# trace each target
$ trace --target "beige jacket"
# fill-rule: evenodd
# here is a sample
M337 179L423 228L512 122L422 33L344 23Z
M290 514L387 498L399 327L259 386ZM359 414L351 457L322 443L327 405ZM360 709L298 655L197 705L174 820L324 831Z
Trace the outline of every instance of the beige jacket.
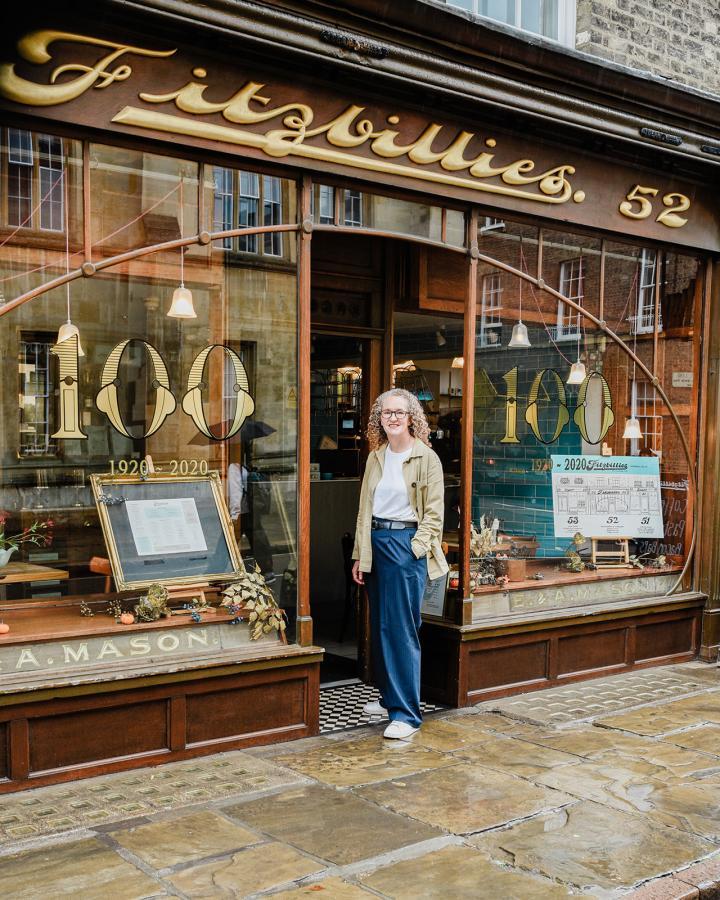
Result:
M441 547L444 513L444 482L442 466L437 454L423 442L416 439L409 457L403 464L403 474L408 492L409 503L417 515L418 529L411 542L414 554L418 558L427 558L428 574L432 580L448 572L448 566ZM372 566L371 526L374 492L382 477L386 444L369 454L361 489L353 558L360 561L360 571L371 572Z

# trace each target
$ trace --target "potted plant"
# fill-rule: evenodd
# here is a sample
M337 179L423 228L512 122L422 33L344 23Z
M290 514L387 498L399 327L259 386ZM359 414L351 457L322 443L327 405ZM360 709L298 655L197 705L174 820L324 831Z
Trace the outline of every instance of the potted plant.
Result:
M31 544L42 547L48 546L52 540L51 530L54 524L51 519L36 521L22 531L15 534L6 534L6 524L9 518L9 513L0 510L0 568L7 565L13 553L17 551L23 544Z
M529 554L527 547L512 542L507 556L506 565L506 572L508 579L512 582L525 580L527 577L527 558Z

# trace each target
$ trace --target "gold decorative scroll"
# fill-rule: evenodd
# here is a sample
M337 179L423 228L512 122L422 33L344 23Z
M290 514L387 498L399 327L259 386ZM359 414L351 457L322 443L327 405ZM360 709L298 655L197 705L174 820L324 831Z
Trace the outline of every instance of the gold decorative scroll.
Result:
M80 64L68 64L56 67L50 75L50 84L38 84L16 75L14 63L0 63L0 96L19 103L37 106L48 106L62 104L78 98L91 87L104 88L117 81L125 81L132 73L131 67L125 63L111 71L109 67L126 52L148 57L169 57L177 51L156 51L53 30L38 30L27 35L18 42L18 54L27 61L36 64L47 64L52 58L48 50L49 46L56 41L66 41L112 48L112 52L104 56L91 67ZM82 72L77 78L57 83L57 78L69 72Z
M483 152L466 156L467 148L478 138L474 132L462 131L447 136L446 126L432 122L423 127L419 135L408 143L400 143L400 117L392 113L379 123L366 118L364 105L351 104L330 120L317 124L312 106L298 101L273 107L270 98L260 93L266 85L250 80L226 100L212 103L203 96L209 85L201 80L191 80L176 90L160 94L141 91L138 96L144 105L173 104L184 116L126 104L111 120L117 124L254 148L274 158L298 157L511 197L547 204L582 203L586 196L582 190L574 191L568 177L576 173L573 165L565 163L537 172L535 160L523 158L497 165L496 138L485 138ZM55 41L72 42L112 49L91 66L73 63L58 66L51 72L49 84L38 84L18 76L13 63L0 64L0 96L18 103L36 106L48 106L71 102L93 87L102 89L129 78L133 71L127 63L110 68L125 53L153 57L168 57L177 51L157 51L58 31L42 30L27 35L18 43L18 53L27 61L41 65L51 60L48 48ZM281 126L262 131L246 130L236 126L257 126L275 119ZM208 71L198 66L192 69L193 79L205 79ZM218 114L230 124L224 125L201 118ZM57 79L68 72L82 73L68 81ZM369 155L353 152L362 147Z

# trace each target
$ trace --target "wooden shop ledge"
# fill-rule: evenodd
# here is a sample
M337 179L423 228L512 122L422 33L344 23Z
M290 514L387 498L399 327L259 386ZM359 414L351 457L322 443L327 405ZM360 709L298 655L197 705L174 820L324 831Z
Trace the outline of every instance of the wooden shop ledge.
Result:
M460 641L471 640L480 632L488 636L500 631L504 634L542 630L556 627L560 624L568 626L581 623L591 619L622 619L669 609L678 609L705 604L707 595L696 590L669 595L644 595L617 600L604 600L597 603L563 607L511 614L503 616L491 616L464 626L433 620L432 624L453 629L460 633Z
M269 637L234 648L190 648L165 659L156 656L116 659L57 670L0 672L0 707L47 695L115 690L128 688L135 684L174 680L187 680L189 674L202 672L202 678L226 675L230 672L308 664L321 661L323 650L318 647L284 643ZM131 634L160 635L168 629L203 629L230 622L234 616L223 612L201 613L201 623L193 622L190 612L150 622L121 625L103 611L112 595L100 594L82 597L86 602L99 604L93 617L80 616L78 597L35 601L7 602L0 604L0 618L10 625L12 631L0 636L0 648L11 646L37 649L55 642L114 637ZM248 628L243 623L236 628Z
M539 572L544 575L542 579L527 578L521 581L515 581L502 585L483 585L478 587L471 597L477 599L485 595L524 590L539 590L547 587L564 586L583 583L606 582L610 580L638 578L652 576L679 575L682 570L682 566L673 567L669 566L661 569L646 567L619 568L615 567L573 573L560 569L558 559L547 559L532 557L527 559L527 568L530 575Z
M104 693L176 681L187 681L189 677L220 678L230 674L322 662L323 649L315 646L306 647L279 643L264 644L241 651L236 649L183 657L177 656L167 662L125 661L121 664L116 661L103 666L95 665L86 669L78 667L66 673L50 672L40 673L34 672L0 675L0 708L27 702L45 700L59 695L66 696Z
M10 625L11 630L8 634L0 636L0 646L15 643L38 643L55 640L162 629L184 625L193 625L190 611L185 615L175 615L152 622L138 622L132 625L121 625L115 622L115 618L105 612L109 601L114 598L137 597L137 592L113 594L99 594L73 598L62 598L38 601L10 601L0 602L0 619ZM227 622L233 619L232 615L219 611L212 613L201 613L203 624ZM85 600L94 610L94 617L85 617L80 614L80 600Z

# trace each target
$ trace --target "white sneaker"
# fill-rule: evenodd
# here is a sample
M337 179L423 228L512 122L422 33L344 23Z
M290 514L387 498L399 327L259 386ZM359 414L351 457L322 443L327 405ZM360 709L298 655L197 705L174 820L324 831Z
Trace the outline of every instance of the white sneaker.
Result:
M391 739L407 739L420 729L405 722L397 720L393 720L387 727L384 732L384 738Z
M378 700L366 703L363 708L364 715L373 718L387 717L387 711Z

